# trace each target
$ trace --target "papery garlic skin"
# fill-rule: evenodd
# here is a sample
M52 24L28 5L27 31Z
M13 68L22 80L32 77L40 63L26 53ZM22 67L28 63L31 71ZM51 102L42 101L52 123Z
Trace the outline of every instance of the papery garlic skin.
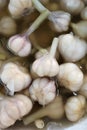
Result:
M72 34L64 34L66 35L61 35L59 38L59 44L58 48L60 53L64 59L65 60L71 62L75 62L81 59L86 55L87 51L87 45L86 41L83 41L85 40L78 38L80 37L75 36Z
M25 57L29 55L31 51L31 44L28 38L24 37L26 36L14 35L16 36L13 36L9 39L8 44L9 45L7 45L9 50L11 51L16 55L20 56L21 57Z
M79 92L81 94L87 98L87 75L85 75L84 78L83 83Z
M43 105L47 105L48 103L52 102L56 95L56 90L55 81L50 80L46 78L39 78L35 80L34 80L29 89L29 92L31 97L34 101L38 101L39 103L39 104Z
M32 104L31 100L26 96L19 94L17 95L16 95L13 97L4 97L4 98L0 100L0 128L2 129L7 128L12 125L17 121L15 120L20 120L24 115L28 114L31 110L33 105Z
M28 87L31 81L31 78L29 74L26 69L22 67L17 65L17 64L10 62L8 63L6 63L1 69L0 77L1 81L5 84L7 89L9 90L11 95L15 94L13 93L16 92L20 91Z
M65 105L65 112L67 119L73 122L78 121L80 118L81 120L81 117L85 114L86 106L86 98L85 100L84 96L80 95L76 96L74 96L68 99Z
M56 11L52 12L49 16L49 20L52 21L51 26L52 29L58 32L60 32L67 31L69 27L69 24L71 19L71 15L69 13L62 11ZM53 23L53 24L52 25L52 23Z
M87 21L85 20L83 20L79 22L75 24L76 23L72 23L71 25L74 33L79 36L79 37L87 40Z
M83 77L84 77L82 72L76 64L72 63L63 63L65 64L61 64L60 67L59 72L57 77L59 82L61 86L63 86L68 89L72 91L76 91L80 90L81 86L83 82Z
M14 18L13 20L12 18L8 16L5 16L1 18L0 23L0 34L3 34L5 36L10 36L16 33L17 31L17 26L15 20L14 22Z
M80 13L84 7L84 2L81 0L60 0L60 4L62 9L74 15L76 15Z
M51 54L47 54L45 55L40 58L39 58L33 62L32 66L31 70L32 68L32 72L39 76L39 77L48 76L52 77L57 75L59 71L59 65L56 60L56 59L51 56L49 55Z
M82 10L81 14L81 18L84 20L87 20L87 6Z
M26 14L30 9L32 6L32 1L30 0L10 0L8 7L10 14L11 12L12 17L17 18L19 18L23 16L23 15L27 15Z
M4 8L7 3L7 0L0 0L0 9Z

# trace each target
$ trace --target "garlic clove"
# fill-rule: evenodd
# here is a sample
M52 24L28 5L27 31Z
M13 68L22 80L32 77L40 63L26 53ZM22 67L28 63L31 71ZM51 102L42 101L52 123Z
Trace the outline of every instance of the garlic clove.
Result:
M72 34L63 34L65 35L60 35L59 38L59 44L58 49L60 53L64 59L65 61L74 62L75 62L81 59L86 55L87 51L87 45L86 41L83 41L85 40L78 38L80 37L75 36Z
M87 20L87 6L82 10L81 14L81 18L84 20Z
M24 57L29 55L31 51L31 44L29 40L27 40L29 39L25 37L27 36L14 35L16 36L13 36L9 39L8 44L8 49L11 51L15 54L21 57Z
M85 100L84 96L79 95L75 97L76 96L74 96L68 99L65 105L65 112L67 119L73 122L78 121L84 114L86 110L86 98Z
M63 86L68 89L72 91L76 91L80 90L81 86L83 82L83 78L84 76L82 72L76 64L72 63L63 63L65 64L61 64L60 67L59 72L57 77L59 82L61 86Z
M32 6L32 1L30 0L15 0L17 1L13 0L10 0L8 7L10 14L11 12L12 17L17 18L17 19L27 14L31 8Z
M58 32L63 32L63 31L67 31L69 27L69 24L71 19L71 15L68 13L63 11L55 11L51 13L48 18L51 22L53 22L51 23L51 27L54 30ZM52 23L54 23L52 24Z
M75 34L84 39L87 39L87 28L86 30L87 25L87 21L81 21L75 24L76 23L73 23L71 25L73 30Z
M77 15L81 12L84 7L84 2L81 0L60 0L60 4L62 9L74 15Z
M0 21L0 34L1 34L5 36L10 36L16 33L17 31L17 26L15 20L14 22L14 18L13 20L12 18L8 16L6 16L2 17L2 19Z
M38 104L45 105L49 103L52 102L56 95L56 89L55 82L46 78L39 78L35 80L34 80L29 89L29 92L31 97L34 101L38 101L40 103Z

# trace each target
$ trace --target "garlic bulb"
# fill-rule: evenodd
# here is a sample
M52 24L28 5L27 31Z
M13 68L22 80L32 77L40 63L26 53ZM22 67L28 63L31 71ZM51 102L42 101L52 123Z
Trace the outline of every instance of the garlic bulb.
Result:
M25 57L29 55L31 51L31 44L29 40L26 36L16 35L14 36L13 36L9 39L7 47L8 47L8 49L16 55L20 56L21 57Z
M85 75L84 78L83 83L79 92L81 94L87 98L87 75Z
M72 63L63 63L65 64L61 64L60 67L59 72L57 77L59 82L61 86L63 86L68 89L72 91L78 91L80 88L83 82L83 74L81 70L80 70L76 64Z
M87 20L87 6L82 10L81 14L81 18L84 20Z
M69 13L62 11L55 11L51 13L48 18L49 18L49 19L52 23L51 24L51 28L56 31L59 32L67 31L69 27L69 24L71 19L71 15Z
M35 60L32 65L32 69L31 67L32 71L31 69L32 72L40 77L47 76L51 76L49 77L56 76L57 75L59 71L59 67L58 63L55 58L55 55L56 49L58 45L58 38L54 38L50 51L48 54L45 54L41 57Z
M73 22L71 25L74 33L80 37L84 39L87 39L87 21L81 21L75 24Z
M10 14L11 12L12 17L16 18L20 18L22 16L27 14L31 8L32 6L32 1L30 0L10 0L8 7Z
M7 5L7 0L0 0L0 8L1 10L4 6L5 8L6 3Z
M34 80L29 89L29 92L31 97L34 101L38 101L40 103L38 104L45 105L49 103L53 101L52 100L55 98L56 94L56 90L55 81L50 80L46 78L39 78L35 80Z
M84 96L78 95L79 96L74 96L68 99L65 105L65 113L68 120L73 121L77 121L84 115L86 108L86 98L85 100Z
M10 63L6 63L1 69L0 78L3 83L4 83L6 88L10 91L9 94L12 95L15 93L13 92L18 92L19 91L26 88L30 84L31 80L31 78L29 74L25 68L14 63L8 62Z
M0 128L3 129L4 129L12 125L17 121L15 120L20 120L22 117L30 112L32 108L32 103L30 99L26 96L19 94L17 95L16 95L13 97L5 97L0 100Z
M10 36L16 33L17 31L17 27L16 23L12 18L8 16L6 16L2 17L2 19L0 21L0 34L3 34L5 36Z
M62 9L74 15L76 15L80 13L84 7L84 2L81 0L60 0L60 4Z
M64 59L67 61L71 62L75 62L79 60L85 56L87 52L87 43L83 40L78 37L73 35L74 34L63 34L65 35L61 35L59 38L59 46L58 47L59 51Z

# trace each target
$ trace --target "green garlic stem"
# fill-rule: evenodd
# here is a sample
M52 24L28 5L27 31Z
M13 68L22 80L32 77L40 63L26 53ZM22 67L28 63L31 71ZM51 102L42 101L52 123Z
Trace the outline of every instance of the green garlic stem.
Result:
M44 12L40 14L40 15L33 23L29 28L25 34L27 36L28 36L36 30L44 20L48 17L49 13L48 9L47 11L46 9Z
M59 39L58 38L54 38L52 43L50 51L50 55L53 57L55 57L57 46L58 48L58 43Z
M33 3L36 9L41 13L46 10L47 10L41 3L39 0L32 0Z

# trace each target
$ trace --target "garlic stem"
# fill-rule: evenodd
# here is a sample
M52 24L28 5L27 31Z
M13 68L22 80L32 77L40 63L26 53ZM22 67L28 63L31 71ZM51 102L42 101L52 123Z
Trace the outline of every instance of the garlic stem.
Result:
M43 109L41 109L35 113L32 114L24 118L23 117L23 121L24 125L27 125L38 119L38 117L41 118L47 115L46 111L43 107Z
M44 12L40 14L40 15L29 28L26 32L25 35L28 36L35 31L44 20L48 17L49 13L48 9L47 11L46 9Z
M41 13L46 10L47 10L41 3L39 0L32 0L33 3L36 9Z
M55 55L58 44L59 39L55 37L53 40L52 45L50 51L50 55L53 57L55 57Z

